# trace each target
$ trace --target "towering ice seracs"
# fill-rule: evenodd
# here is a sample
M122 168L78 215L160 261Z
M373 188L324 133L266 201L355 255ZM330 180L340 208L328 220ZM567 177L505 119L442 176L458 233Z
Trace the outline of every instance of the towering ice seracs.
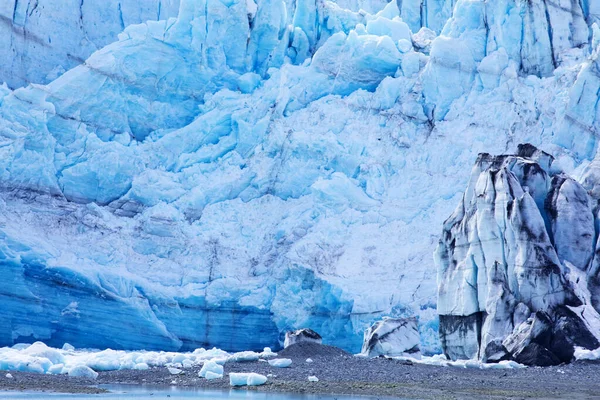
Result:
M95 1L67 0L3 0L0 5L0 79L13 88L23 86L29 83L47 83L72 68L82 63L95 51L116 40L118 34L127 26L151 20L159 20L177 16L179 0L109 0Z
M591 163L597 151L598 106L593 89L599 80L597 60L600 33L594 31L592 5L582 5L589 38L584 43L566 42L568 56L556 58L551 75L527 70L521 61L538 55L497 23L501 45L488 50L492 16L499 22L504 14L481 0L458 0L439 36L412 23L405 10L411 3L370 4L372 12L358 11L351 2L260 0L181 0L177 18L128 26L118 40L96 52L85 62L44 86L35 84L14 91L0 86L0 265L3 279L11 285L1 285L0 344L40 340L59 347L66 341L80 347L180 350L212 345L233 351L281 345L284 331L308 327L322 334L324 342L359 352L364 329L383 316L418 319L422 353L440 352L436 306L436 271L432 258L441 222L457 204L476 154L513 151L518 143L530 142L555 155L564 172L576 174ZM577 265L583 250L556 249ZM543 26L546 17L533 12L531 24ZM544 54L555 54L555 45L541 45ZM551 272L543 277L550 286L557 281ZM547 303L562 302L559 293Z
M0 52L3 56L0 62L0 82L4 81L12 88L20 87L30 83L47 83L55 79L68 70L84 62L92 53L117 40L117 36L128 26L148 21L167 20L178 15L180 0L107 0L99 1L63 0L4 0L0 6ZM356 11L363 9L370 13L376 13L385 7L387 0L338 0L337 4L341 7ZM293 16L296 5L296 0L285 0L288 11L288 23Z
M444 232L436 254L439 271L438 311L440 315L440 332L444 353L452 359L479 358L489 362L511 357L522 364L549 365L572 361L575 347L594 349L600 346L600 316L595 307L598 293L597 274L592 265L596 246L595 211L598 200L590 196L582 185L553 166L554 158L530 145L522 145L515 156L491 156L485 153L479 156L463 199L454 213L444 224Z

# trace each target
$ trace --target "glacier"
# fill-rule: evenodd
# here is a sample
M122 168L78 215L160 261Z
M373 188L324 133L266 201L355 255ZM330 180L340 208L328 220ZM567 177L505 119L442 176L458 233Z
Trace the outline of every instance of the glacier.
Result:
M281 346L285 330L313 328L326 342L359 352L364 329L384 316L418 319L422 353L433 354L443 350L438 335L436 268L432 257L442 222L456 208L478 153L502 154L527 141L552 154L563 171L574 176L593 163L597 151L600 32L596 2L536 1L427 0L428 18L414 2L290 0L181 0L175 17L126 26L117 39L55 79L29 74L0 89L0 266L9 285L1 287L0 345L40 341L59 348L67 341L79 347L184 351L212 345L234 352ZM22 67L1 65L2 76L22 76ZM98 46L114 37L107 27Z
M576 348L592 350L600 347L600 316L596 309L598 288L593 259L596 247L595 214L597 199L588 196L586 188L554 166L552 156L529 145L519 145L517 154L497 156L482 153L478 158L462 201L444 225L444 231L436 253L438 268L438 311L440 315L440 334L444 353L451 359L481 359L485 361L498 361L509 358L526 365L556 365L573 360ZM593 175L592 168L585 177Z

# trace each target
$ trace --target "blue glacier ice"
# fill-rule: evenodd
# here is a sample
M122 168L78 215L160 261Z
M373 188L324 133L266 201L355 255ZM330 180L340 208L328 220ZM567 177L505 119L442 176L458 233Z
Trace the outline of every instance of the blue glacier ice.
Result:
M427 0L427 13L416 16L415 2L292 0L181 0L177 12L148 16L138 9L133 13L148 22L126 26L115 41L45 85L35 83L13 90L0 85L0 265L9 284L1 287L0 344L41 341L60 348L66 341L78 347L179 350L210 346L236 351L280 346L286 330L306 327L321 333L325 342L359 352L364 330L380 317L418 318L423 353L440 352L436 306L436 270L432 256L442 221L454 210L479 152L503 153L526 141L554 154L565 173L578 174L594 160L597 151L600 33L595 2L566 1L570 6L558 7L551 1ZM1 76L19 76L21 68L0 65ZM114 24L114 16L100 7L91 13ZM44 83L34 74L26 79Z

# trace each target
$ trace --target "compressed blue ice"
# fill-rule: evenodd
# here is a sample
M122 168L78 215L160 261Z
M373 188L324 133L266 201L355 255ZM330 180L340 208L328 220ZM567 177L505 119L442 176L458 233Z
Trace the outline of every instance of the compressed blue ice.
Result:
M76 45L88 29L75 21L57 26L59 19L47 17L68 2L53 0L45 10L17 0L0 5L1 51L12 62L0 61L0 76L10 84L0 87L0 269L6 284L0 285L0 346L39 340L59 348L66 341L78 347L162 350L188 350L210 345L233 351L279 347L286 329L310 328L322 334L325 342L359 352L364 329L383 316L418 318L423 353L439 352L436 311L436 269L432 258L442 223L459 201L478 152L501 154L527 141L555 155L562 170L576 177L596 156L600 89L600 10L594 1L436 0L419 1L231 0L202 0L123 2L85 2L80 21L98 23L94 48ZM28 47L32 31L53 44ZM63 55L78 47L85 62Z

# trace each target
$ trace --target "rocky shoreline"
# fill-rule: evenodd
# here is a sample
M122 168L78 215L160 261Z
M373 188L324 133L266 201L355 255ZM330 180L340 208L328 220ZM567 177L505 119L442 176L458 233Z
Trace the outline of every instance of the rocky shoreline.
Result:
M288 392L308 394L338 394L416 399L524 399L557 399L562 398L579 399L600 398L600 362L583 362L544 368L506 369L478 369L451 367L439 367L383 358L368 359L352 356L340 350L326 346L312 346L281 352L280 356L292 359L294 363L288 368L275 368L264 362L229 362L225 364L225 378L209 381L198 377L198 367L187 369L183 375L171 375L165 367L141 371L132 370L101 372L96 381L63 376L10 372L12 378L7 378L5 373L0 373L0 391L34 391L91 394L105 392L104 385L131 385L155 388L175 386L181 388L216 390L230 390L227 374L231 372L255 372L269 376L269 381L262 386L234 390L254 390L270 392ZM320 382L308 382L308 376L317 376ZM313 362L306 362L309 357Z

